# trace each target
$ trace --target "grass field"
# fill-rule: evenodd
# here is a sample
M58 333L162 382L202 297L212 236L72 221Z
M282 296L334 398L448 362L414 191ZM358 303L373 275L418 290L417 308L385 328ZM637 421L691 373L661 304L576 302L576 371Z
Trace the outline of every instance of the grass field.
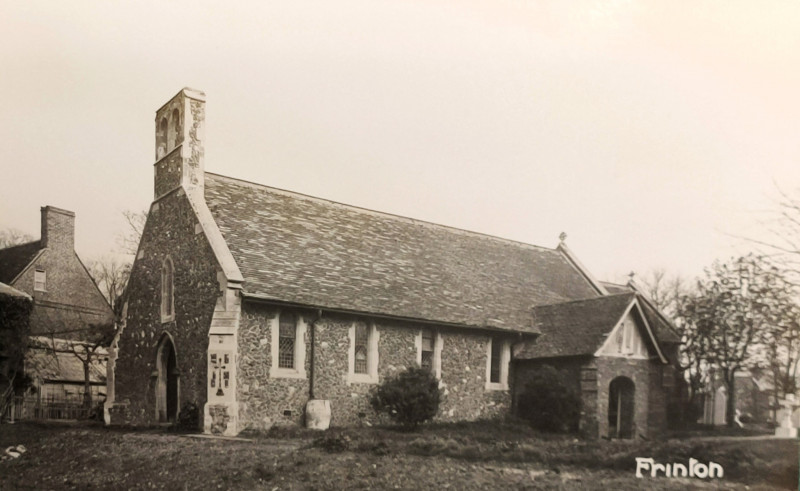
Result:
M758 439L702 439L686 438L657 442L628 442L584 441L567 437L538 434L522 424L476 423L429 425L409 434L384 428L333 429L323 434L300 429L275 430L265 434L247 435L251 441L210 439L152 430L112 429L89 425L48 426L39 424L0 425L0 447L23 444L28 450L18 458L0 461L0 489L299 489L617 489L677 489L696 488L751 489L798 489L798 442L793 440ZM720 463L726 472L721 480L686 478L635 478L635 457L652 457L658 462L687 462L689 458Z

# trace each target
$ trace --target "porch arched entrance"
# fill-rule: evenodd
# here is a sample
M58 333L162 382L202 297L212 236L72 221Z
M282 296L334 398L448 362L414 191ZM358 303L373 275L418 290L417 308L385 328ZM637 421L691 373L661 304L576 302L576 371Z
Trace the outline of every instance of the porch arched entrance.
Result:
M175 348L171 337L166 332L162 337L159 343L156 355L156 369L157 373L156 388L156 416L159 422L176 422L178 412L179 390L179 377L177 367Z
M614 438L630 439L635 437L634 412L635 406L634 402L635 398L635 383L629 378L621 376L612 380L609 386L608 414L609 432L609 437Z

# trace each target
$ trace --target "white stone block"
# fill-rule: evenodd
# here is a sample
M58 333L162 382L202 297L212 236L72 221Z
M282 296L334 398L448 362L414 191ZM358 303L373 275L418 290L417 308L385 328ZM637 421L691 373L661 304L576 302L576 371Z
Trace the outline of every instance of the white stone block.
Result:
M778 438L796 438L798 434L797 432L797 428L789 427L777 427L775 430L775 436Z
M326 430L330 427L331 413L330 400L318 400L309 400L306 406L306 425L308 429Z

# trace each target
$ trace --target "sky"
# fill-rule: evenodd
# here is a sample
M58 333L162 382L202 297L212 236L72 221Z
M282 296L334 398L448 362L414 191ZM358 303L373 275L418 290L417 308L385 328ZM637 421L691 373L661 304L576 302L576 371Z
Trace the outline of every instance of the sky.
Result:
M206 93L205 170L336 201L553 248L565 231L568 246L597 278L618 281L656 269L691 277L716 260L746 252L752 246L737 237L764 238L761 222L776 208L778 190L800 196L800 1L758 1L641 2L614 0L579 2L516 0L355 0L230 2L136 1L0 1L0 167L0 229L15 228L39 238L40 206L51 205L76 212L76 250L87 261L119 250L118 236L126 231L123 210L146 210L152 200L156 110L187 85Z

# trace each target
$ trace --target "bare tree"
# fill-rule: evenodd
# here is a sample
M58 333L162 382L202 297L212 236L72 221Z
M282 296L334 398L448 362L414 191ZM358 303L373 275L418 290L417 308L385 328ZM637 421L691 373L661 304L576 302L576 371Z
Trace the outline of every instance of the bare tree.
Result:
M681 339L678 356L677 365L687 383L689 392L686 411L691 414L694 421L698 407L698 397L704 389L708 381L709 370L706 348L707 344L704 340L705 333L698 329L696 324L687 320L687 313L685 309L688 301L693 295L692 284L679 275L670 275L663 269L656 269L636 278L636 284L640 291L644 293L655 307L669 318L677 329Z
M8 229L0 230L0 249L14 246L33 241L35 239L30 235L25 233L17 229L9 228Z
M766 217L758 222L761 228L765 233L765 238L755 238L751 236L736 236L757 246L761 254L776 263L784 265L791 281L796 285L800 285L800 196L793 196L776 185L777 195L775 208L768 211ZM798 189L795 193L800 194Z
M84 372L84 394L83 399L84 407L89 411L93 406L93 402L91 390L91 371L92 365L98 362L99 352L101 348L107 348L111 343L116 332L114 324L100 324L90 326L86 342L74 342L69 344L69 351L82 363Z
M139 211L125 210L122 213L128 226L127 231L118 237L118 242L124 253L128 254L135 255L144 229L148 214L146 210Z
M678 314L680 301L682 297L689 293L690 285L684 278L678 275L670 275L663 269L655 269L642 276L637 276L636 282L641 288L645 294L656 308L670 318L674 318Z
M111 306L115 314L119 314L120 307L120 300L126 288L131 269L131 265L130 261L118 258L110 255L106 255L97 260L92 261L89 266L90 272L101 291Z

